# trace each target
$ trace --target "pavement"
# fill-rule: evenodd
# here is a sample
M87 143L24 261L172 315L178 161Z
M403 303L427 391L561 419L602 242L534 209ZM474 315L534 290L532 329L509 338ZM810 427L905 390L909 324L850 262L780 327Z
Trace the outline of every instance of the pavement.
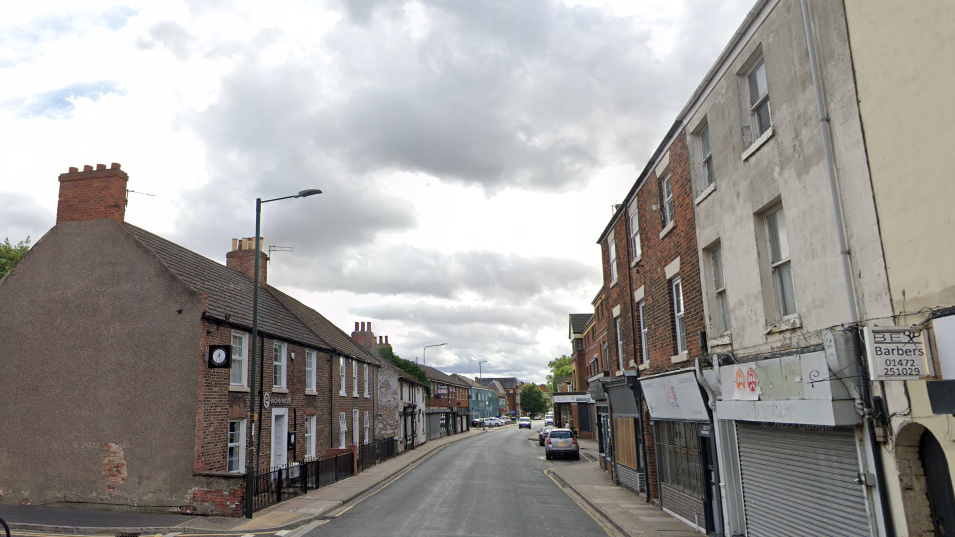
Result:
M431 441L356 475L255 513L252 519L223 517L187 517L180 515L137 513L11 505L0 505L0 516L6 520L12 529L66 533L98 534L141 533L231 533L242 534L282 531L318 524L335 510L382 484L396 478L434 453L450 444L481 434L494 434L495 430L474 429L467 432ZM697 537L701 535L686 524L645 501L643 497L613 484L609 474L598 467L597 443L593 440L581 439L580 443L583 463L553 465L553 474L561 485L569 488L624 535L647 537Z
M598 466L599 454L596 440L578 439L582 458L588 460L587 464L554 465L553 473L562 483L570 488L594 510L598 512L620 532L626 535L645 537L700 537L702 534L694 530L684 522L666 513L652 503L647 503L645 496L637 494L614 484L609 472L603 470Z

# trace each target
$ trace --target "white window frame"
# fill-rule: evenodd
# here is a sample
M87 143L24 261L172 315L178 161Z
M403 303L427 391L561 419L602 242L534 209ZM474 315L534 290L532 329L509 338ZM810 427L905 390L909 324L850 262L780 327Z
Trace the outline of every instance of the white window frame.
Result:
M620 316L618 316L614 318L615 320L616 333L617 339L618 361L619 370L624 371L623 345L622 330L622 320Z
M642 248L640 235L639 216L639 210L635 208L633 212L630 216L630 231L632 255L633 261L642 258Z
M363 394L365 398L370 398L369 383L370 385L369 378L369 373L370 369L368 364L364 364L363 370L364 376L364 392Z
M305 457L316 458L316 438L317 416L306 416L305 421Z
M677 354L682 354L687 352L687 347L684 314L685 316L682 288L682 281L680 276L677 276L671 280L671 290L673 297L674 327L676 332L677 350Z
M671 174L667 173L661 182L661 189L663 200L664 227L670 224L675 220L675 210Z
M352 393L353 397L359 397L359 371L358 364L357 360L352 360L353 386Z
M609 257L611 276L612 283L616 283L618 279L617 260L615 244L615 238L611 238L608 248L609 252Z
M274 341L273 344L273 388L278 388L282 389L286 388L287 372L287 345L283 342Z
M339 419L339 449L346 449L347 433L347 414L344 412L340 412Z
M247 387L248 377L249 335L242 332L233 331L231 337L231 357L230 380L230 386L236 386ZM237 373L241 378L240 382L236 382L235 377ZM238 348L236 345L236 338L239 338L240 342Z
M346 383L347 379L346 372L346 362L344 357L340 357L339 361L340 383L340 387L339 396L347 396L347 388Z
M781 204L766 212L764 216L768 249L776 308L777 320L783 320L798 315L798 307L796 303L794 278L791 261L791 257L784 208ZM787 277L792 294L792 304L787 304L784 289ZM773 225L775 215L781 215L782 221L782 228Z
M364 418L364 444L370 444L370 427L369 412L364 410L363 420Z
M721 244L718 243L708 250L713 274L714 296L714 306L716 310L714 317L718 322L715 327L720 335L724 335L730 332L730 323L725 281L725 274L723 269Z
M317 390L317 352L313 350L306 350L305 375L305 391L308 393L315 393Z
M746 75L746 80L749 96L749 105L753 134L753 140L757 139L770 129L773 125L768 87L768 78L766 74L764 58L759 57ZM761 126L759 118L759 111L765 106L768 123ZM759 74L761 70L762 77L766 87L764 93L759 93Z
M641 300L638 305L638 311L640 319L641 350L642 364L650 364L648 337L649 335L648 329L648 325L646 321L646 300Z
M246 426L247 420L243 419L237 420L229 420L227 431L227 456L226 460L228 473L244 473L246 465L245 461L246 441ZM235 454L236 466L230 467L233 457L233 450L236 450ZM237 438L233 434L232 427L234 423L237 427Z
M360 425L359 418L359 408L353 408L352 413L352 440L354 445L359 445L359 429Z
M712 150L709 132L708 123L702 127L699 133L703 169L702 172L703 181L702 188L704 189L715 183L715 171L713 167Z

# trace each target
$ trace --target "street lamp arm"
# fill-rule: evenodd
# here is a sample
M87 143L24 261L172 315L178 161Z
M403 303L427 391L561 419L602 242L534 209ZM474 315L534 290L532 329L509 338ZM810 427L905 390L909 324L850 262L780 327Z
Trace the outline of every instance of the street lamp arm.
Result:
M307 189L299 192L298 194L265 200L258 199L257 201L259 204L288 199L306 197L322 193L322 191L318 189Z

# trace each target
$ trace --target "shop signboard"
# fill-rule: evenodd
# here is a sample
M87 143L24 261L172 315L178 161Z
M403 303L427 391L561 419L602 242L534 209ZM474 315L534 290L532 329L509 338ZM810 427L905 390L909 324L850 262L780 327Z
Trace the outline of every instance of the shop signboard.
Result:
M690 371L677 374L641 379L640 384L652 419L695 421L710 421L694 372Z
M896 327L868 327L864 329L865 341L871 379L884 381L901 380L917 380L935 377L933 360L931 354L930 347L927 343L927 332L922 327L914 326Z

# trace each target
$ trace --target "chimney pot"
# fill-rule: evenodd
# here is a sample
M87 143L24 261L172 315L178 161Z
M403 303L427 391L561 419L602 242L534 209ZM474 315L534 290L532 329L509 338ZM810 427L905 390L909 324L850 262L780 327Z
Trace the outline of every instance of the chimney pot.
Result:
M367 329L370 333L372 330L372 324L371 322L367 322Z
M360 322L356 321L354 331L357 332L359 331L359 323Z
M90 165L84 165L84 170L82 171L93 171L93 167Z
M78 168L76 167L69 167L69 173L78 173Z
M385 340L385 344L388 345L389 343L387 334L385 337L384 335Z
M105 170L106 170L106 168L105 164L97 164L96 167L96 169L100 171Z
M121 169L121 165L118 163L114 163L116 162L112 163L111 164L110 168L116 170L117 170Z
M232 241L232 251L228 252L226 256L226 264L228 268L232 269L245 274L251 278L254 278L254 269L255 257L254 238L234 239ZM259 251L260 260L259 281L261 286L267 283L267 276L268 256L265 252Z

